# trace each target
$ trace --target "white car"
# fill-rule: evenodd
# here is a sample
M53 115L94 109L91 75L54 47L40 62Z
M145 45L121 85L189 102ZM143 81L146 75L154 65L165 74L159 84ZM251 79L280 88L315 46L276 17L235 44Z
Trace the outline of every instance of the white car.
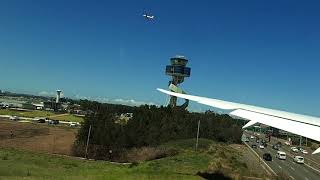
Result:
M286 153L281 151L278 151L276 157L281 160L286 160Z
M252 136L249 138L254 139L254 136Z
M300 151L304 154L308 154L308 151L304 150Z
M291 147L291 150L294 152L299 152L299 150L295 147Z
M73 122L72 122L68 125L71 127L77 127L77 123Z
M304 158L301 156L295 156L294 158L294 162L301 164L304 164Z
M20 119L19 118L18 116L12 116L8 119L16 121Z
M287 140L284 144L288 146L290 146L290 144Z
M260 149L264 149L265 148L264 145L259 145L259 146Z

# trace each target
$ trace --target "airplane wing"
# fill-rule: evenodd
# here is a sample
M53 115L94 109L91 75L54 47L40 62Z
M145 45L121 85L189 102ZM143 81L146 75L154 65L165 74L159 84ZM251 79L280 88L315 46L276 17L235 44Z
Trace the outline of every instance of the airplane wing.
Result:
M169 95L191 100L199 103L217 108L232 111L228 114L241 118L249 120L249 121L243 128L249 127L257 123L261 123L270 126L289 132L312 139L320 142L320 118L316 117L298 114L282 111L265 108L237 103L225 101L203 97L184 94L177 93L157 88L157 90ZM320 148L319 148L312 154L320 153Z

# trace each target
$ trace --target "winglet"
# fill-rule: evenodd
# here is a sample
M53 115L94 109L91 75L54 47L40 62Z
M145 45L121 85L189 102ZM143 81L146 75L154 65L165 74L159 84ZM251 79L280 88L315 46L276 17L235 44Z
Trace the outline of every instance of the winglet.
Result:
M244 129L253 125L258 122L256 121L252 120L250 121L245 125L241 128Z
M313 154L320 153L320 147L312 153Z

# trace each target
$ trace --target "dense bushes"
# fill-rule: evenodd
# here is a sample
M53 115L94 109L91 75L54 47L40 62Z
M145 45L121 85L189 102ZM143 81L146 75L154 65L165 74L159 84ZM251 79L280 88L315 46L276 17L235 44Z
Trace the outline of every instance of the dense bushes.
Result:
M86 116L85 120L78 134L74 147L74 154L84 156L85 150L84 150L90 125L92 126L88 151L88 156L97 159L109 159L110 155L109 150L112 150L112 158L119 159L123 156L123 152L132 148L147 147L155 147L171 140L194 138L196 137L198 120L201 121L200 137L228 143L240 143L242 132L241 128L234 119L227 115L219 115L212 112L200 113L193 113L177 108L149 106L146 105L138 107L130 107L119 105L100 104L95 102L83 101L82 107L93 112ZM134 117L125 124L121 124L117 123L117 119L121 113L127 112L132 112Z

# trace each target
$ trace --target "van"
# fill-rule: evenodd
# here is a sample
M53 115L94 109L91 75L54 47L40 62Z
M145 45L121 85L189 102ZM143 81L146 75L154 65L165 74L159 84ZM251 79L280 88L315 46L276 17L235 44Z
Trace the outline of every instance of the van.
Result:
M286 160L286 153L281 151L278 151L276 157L281 160Z
M304 158L301 156L295 156L294 159L295 162L300 164L304 164Z

